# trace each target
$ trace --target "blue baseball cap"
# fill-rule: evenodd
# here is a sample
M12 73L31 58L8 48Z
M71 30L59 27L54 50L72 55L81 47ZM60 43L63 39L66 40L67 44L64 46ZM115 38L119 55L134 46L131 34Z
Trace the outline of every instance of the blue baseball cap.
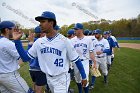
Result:
M101 34L102 31L100 29L96 29L95 31L94 29L94 34Z
M13 22L9 21L3 21L1 22L0 23L0 29L6 28L10 28L15 27L15 24Z
M57 24L54 28L54 30L60 30L60 28Z
M71 30L68 30L67 34L70 35L75 34L75 33L74 29L69 29Z
M79 29L83 29L83 24L79 23L76 23L74 28L72 29L78 30Z
M54 13L49 11L44 11L46 12L43 12L41 16L35 17L35 20L38 21L46 19L54 19L52 20L56 21L56 18Z
M92 35L92 31L89 30L89 35Z
M41 33L41 29L40 26L36 26L38 27L35 27L34 32L37 33Z
M104 30L103 35L107 35L108 33L108 31L105 31Z
M84 31L84 35L89 35L89 30L87 29L85 30Z

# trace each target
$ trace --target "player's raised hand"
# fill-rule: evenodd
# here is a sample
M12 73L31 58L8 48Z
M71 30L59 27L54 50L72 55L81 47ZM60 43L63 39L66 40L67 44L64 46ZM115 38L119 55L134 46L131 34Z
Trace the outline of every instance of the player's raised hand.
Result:
M29 30L29 34L28 38L29 42L34 42L34 40L35 34L30 31Z
M82 80L82 87L86 87L87 85L87 79L83 79L85 80Z
M20 30L14 30L13 35L13 39L15 40L19 40L22 36L23 32Z

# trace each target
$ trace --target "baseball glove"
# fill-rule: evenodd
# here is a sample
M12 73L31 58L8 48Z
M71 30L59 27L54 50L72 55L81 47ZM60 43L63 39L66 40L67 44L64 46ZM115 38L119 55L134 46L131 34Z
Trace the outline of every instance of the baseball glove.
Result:
M97 77L101 76L101 74L99 70L94 68L90 68L91 75Z

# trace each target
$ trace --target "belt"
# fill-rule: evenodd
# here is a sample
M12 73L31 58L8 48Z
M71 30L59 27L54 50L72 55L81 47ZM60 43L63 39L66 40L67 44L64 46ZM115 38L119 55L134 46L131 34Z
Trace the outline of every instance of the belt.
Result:
M104 56L95 56L98 58L104 58Z
M63 73L62 73L58 75L54 75L46 74L50 77L54 77L59 76L65 73L67 73L69 72L65 72Z

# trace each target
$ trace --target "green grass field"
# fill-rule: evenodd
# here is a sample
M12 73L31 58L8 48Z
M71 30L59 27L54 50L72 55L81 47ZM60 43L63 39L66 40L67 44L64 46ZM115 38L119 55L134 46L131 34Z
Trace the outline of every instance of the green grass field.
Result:
M100 77L96 79L96 81L95 88L88 93L140 93L140 50L138 50L127 48L121 48L121 50L120 51L116 51L115 59L111 69L109 73L109 82L108 86L105 86L103 83L103 76ZM23 77L27 82L30 85L28 86L32 86L31 80L29 75L27 63L21 66L20 72ZM77 87L75 83L76 82L71 82L71 89L72 87L75 91L75 93L79 93L77 91Z
M136 43L140 44L140 40L118 40L119 43Z

